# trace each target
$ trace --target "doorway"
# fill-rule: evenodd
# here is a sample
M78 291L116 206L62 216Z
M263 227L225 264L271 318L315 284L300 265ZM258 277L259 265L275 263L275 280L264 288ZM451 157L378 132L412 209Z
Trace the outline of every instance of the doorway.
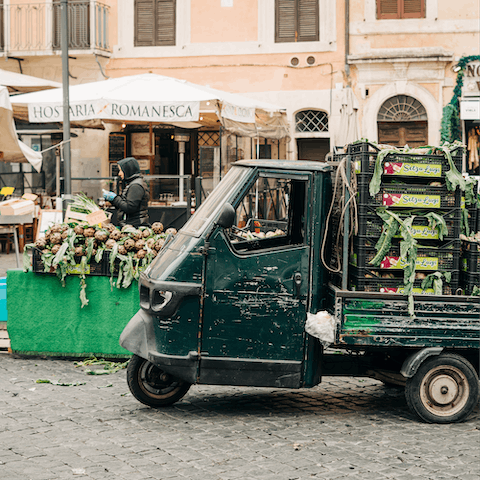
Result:
M325 156L329 153L330 149L330 138L322 138L314 139L311 138L307 139L297 139L297 160L311 160L316 161L325 162Z

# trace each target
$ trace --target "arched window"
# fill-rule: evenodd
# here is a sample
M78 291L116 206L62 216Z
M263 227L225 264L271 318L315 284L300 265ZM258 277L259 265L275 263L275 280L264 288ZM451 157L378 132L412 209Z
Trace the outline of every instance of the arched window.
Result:
M328 132L328 114L322 111L312 110L305 110L298 112L295 116L295 131L301 133L310 132L308 133L323 132Z
M383 103L378 113L377 120L379 122L404 122L428 120L425 108L419 101L412 97L405 95L399 95L389 99Z

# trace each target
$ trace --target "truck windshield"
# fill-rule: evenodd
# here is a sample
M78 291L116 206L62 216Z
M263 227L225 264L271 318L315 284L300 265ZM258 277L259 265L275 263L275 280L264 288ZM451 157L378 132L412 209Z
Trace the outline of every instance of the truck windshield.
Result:
M200 236L207 227L218 214L223 205L231 199L232 193L236 191L235 185L244 184L246 177L251 173L251 169L242 167L234 166L229 171L200 207L190 219L182 228L182 233L186 233L196 237Z

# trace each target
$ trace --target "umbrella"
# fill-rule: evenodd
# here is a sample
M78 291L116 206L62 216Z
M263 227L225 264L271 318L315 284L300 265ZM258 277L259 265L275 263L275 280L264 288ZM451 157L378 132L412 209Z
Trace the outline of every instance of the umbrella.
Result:
M227 130L246 136L261 136L265 138L282 138L288 136L288 127L285 111L281 107L242 96L173 78L149 73L110 79L91 83L75 85L69 88L70 118L72 126L93 127L102 128L104 122L164 123L185 128L196 128L216 125L218 119ZM61 88L15 96L12 100L15 117L34 123L62 122L63 118L63 94Z
M7 87L10 93L25 93L61 87L61 83L23 74L8 71L0 69L0 85Z
M343 96L341 103L340 114L341 112L340 123L340 127L338 130L338 137L336 141L337 145L342 146L347 145L359 139L358 116L358 102L351 88L348 87L344 89Z
M0 159L5 162L15 162L26 163L27 161L40 173L42 162L42 157L41 153L35 151L19 140L17 134L13 117L13 112L7 87L0 86Z

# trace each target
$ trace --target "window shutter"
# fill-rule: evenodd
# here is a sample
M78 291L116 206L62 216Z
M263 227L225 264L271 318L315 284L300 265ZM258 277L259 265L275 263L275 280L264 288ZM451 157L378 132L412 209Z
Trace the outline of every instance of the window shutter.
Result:
M402 18L425 18L425 0L403 0L403 7Z
M156 18L157 22L156 27L156 45L161 46L175 45L176 19L175 11L176 9L175 0L157 0L156 11Z
M135 22L134 45L137 46L155 46L155 40L154 36L155 30L154 0L135 0Z
M75 3L70 3L68 7L69 23L69 48L76 49L88 48L90 45L90 6L89 2L79 2Z
M377 19L396 19L400 18L399 0L377 0Z
M318 18L319 20L318 0L298 0L298 36L297 41L318 41L319 37Z
M275 13L276 17L276 21L275 42L279 43L284 42L295 42L296 40L295 36L296 30L296 4L295 0L277 0Z
M377 19L391 19L414 18L425 18L425 0L377 0Z

